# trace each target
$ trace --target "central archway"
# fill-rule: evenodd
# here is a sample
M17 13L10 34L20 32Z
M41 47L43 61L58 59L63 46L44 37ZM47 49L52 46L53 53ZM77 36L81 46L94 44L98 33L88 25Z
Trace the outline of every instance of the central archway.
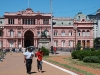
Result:
M32 31L29 30L25 32L24 37L24 47L34 46L34 35Z

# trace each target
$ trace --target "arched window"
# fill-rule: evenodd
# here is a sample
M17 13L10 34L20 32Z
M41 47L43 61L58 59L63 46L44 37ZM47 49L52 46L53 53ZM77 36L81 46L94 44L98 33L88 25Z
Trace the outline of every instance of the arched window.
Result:
M81 31L79 29L77 35L80 36L82 35L80 35Z
M69 31L69 36L72 36L72 31Z
M64 36L65 36L65 32L66 31L62 30L61 35Z
M62 40L62 47L65 47L65 40Z
M57 36L58 35L58 31L56 30L54 30L54 36Z
M69 40L69 47L73 47L73 41L71 40Z
M82 22L86 21L84 20L86 19L82 19Z
M82 36L83 36L87 35L85 34L85 30L82 31Z
M88 30L87 29L86 36L90 36L90 31Z
M11 28L10 32L10 36L13 37L14 36L14 32Z
M12 40L10 40L10 48L14 47L13 46L14 41Z
M56 39L54 42L54 46L57 47L58 45L58 41Z

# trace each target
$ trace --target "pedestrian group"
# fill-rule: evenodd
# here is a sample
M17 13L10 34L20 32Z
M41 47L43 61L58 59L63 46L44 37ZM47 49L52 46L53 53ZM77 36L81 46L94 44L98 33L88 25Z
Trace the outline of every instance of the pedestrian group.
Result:
M38 52L34 53L29 47L27 51L23 53L24 55L24 63L26 63L26 69L28 74L31 74L32 62L34 60L32 60L34 56L37 58L37 68L38 72L42 72L40 73L44 72L42 70L42 65L43 61L42 63L42 58L44 54L40 48L39 47Z

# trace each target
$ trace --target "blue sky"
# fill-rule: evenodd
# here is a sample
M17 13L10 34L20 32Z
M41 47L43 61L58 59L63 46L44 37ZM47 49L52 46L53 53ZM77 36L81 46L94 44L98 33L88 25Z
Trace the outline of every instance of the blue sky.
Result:
M79 12L81 12L87 15L88 14L95 14L98 8L99 10L100 8L100 0L52 0L52 5L53 15L56 17L73 17ZM27 8L28 8L28 0L1 0L0 3L0 16L3 16L4 12L15 12L19 11L24 10ZM39 12L48 13L50 12L50 0L29 0L30 4L29 3L29 7L33 9L34 12L41 11Z

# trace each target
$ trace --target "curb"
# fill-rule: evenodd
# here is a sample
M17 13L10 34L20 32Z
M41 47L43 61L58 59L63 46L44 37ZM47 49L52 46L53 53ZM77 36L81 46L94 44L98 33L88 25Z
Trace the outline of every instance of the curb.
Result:
M71 71L67 70L55 65L43 60L43 62L56 68L68 73L72 75L79 75Z

